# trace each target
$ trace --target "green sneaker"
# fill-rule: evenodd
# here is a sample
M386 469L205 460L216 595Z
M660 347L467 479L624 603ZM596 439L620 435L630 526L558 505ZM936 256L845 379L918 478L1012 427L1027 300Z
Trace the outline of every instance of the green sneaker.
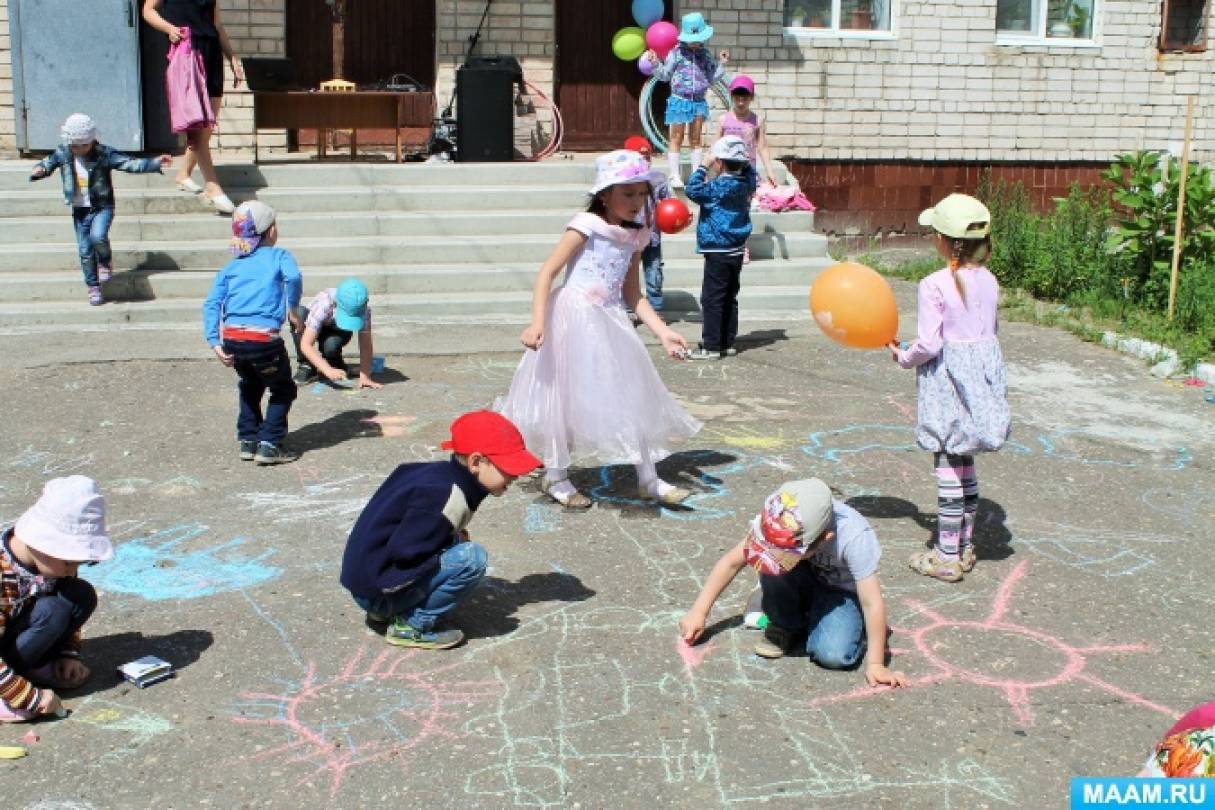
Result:
M406 623L397 619L388 627L385 633L386 642L395 646L429 649L447 649L459 645L464 639L463 633L457 629L421 631Z

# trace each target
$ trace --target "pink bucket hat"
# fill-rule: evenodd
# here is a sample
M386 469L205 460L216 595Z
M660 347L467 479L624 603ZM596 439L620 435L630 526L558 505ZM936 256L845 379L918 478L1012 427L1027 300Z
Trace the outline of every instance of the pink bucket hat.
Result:
M48 481L39 500L17 520L14 529L17 536L29 547L56 559L75 562L100 562L112 558L113 549L107 533L105 519L106 509L104 497L99 493L96 483L88 477L77 475Z
M829 487L818 478L785 482L765 500L763 511L753 519L744 549L744 559L761 574L780 575L788 572L804 558L818 538L831 527L833 518L833 498Z
M595 159L596 178L595 183L588 192L588 196L594 196L613 185L647 182L653 186L666 180L662 173L652 169L645 157L637 152L624 149L619 149Z

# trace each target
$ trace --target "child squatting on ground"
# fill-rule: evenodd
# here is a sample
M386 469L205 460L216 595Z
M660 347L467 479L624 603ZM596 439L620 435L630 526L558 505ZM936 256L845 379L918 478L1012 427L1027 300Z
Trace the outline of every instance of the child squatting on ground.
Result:
M665 122L669 128L669 143L668 154L670 183L672 188L683 187L679 167L681 149L686 129L691 149L691 162L694 167L700 164L702 155L701 147L703 126L710 113L705 97L710 87L724 76L725 66L729 59L728 51L721 51L716 62L705 46L715 31L698 11L683 15L677 44L660 64L653 50L646 53L654 66L653 76L671 84L665 115Z
M96 306L105 302L100 286L112 278L112 257L109 239L109 231L114 217L115 199L111 177L112 170L134 173L158 173L172 164L172 157L166 153L156 158L134 159L97 141L98 134L96 124L89 116L78 113L68 116L61 129L62 145L32 168L30 182L45 178L57 168L61 171L65 203L71 207L80 263L87 289L89 304Z
M240 457L264 466L295 461L299 456L282 445L288 430L288 413L297 393L285 344L280 335L285 316L296 333L303 328L297 311L302 291L301 274L292 253L274 246L279 236L273 208L259 201L248 201L237 207L232 220L233 238L230 250L236 257L218 273L203 307L205 337L221 363L237 371L239 408L237 430ZM268 388L270 395L264 417L260 400Z
M95 609L98 597L91 583L77 577L78 567L110 559L114 551L106 531L105 502L92 479L78 475L47 481L40 499L0 536L0 722L23 722L41 715L62 713L62 706L56 691L79 688L91 674L81 659L80 631Z
M727 135L713 144L708 160L689 177L686 190L687 198L700 206L697 225L697 252L704 256L701 302L703 317L701 346L690 355L694 360L709 360L734 355L738 326L738 298L745 247L751 233L750 202L756 188L756 177L741 139Z
M487 495L501 496L518 476L527 474L539 466L541 461L526 450L521 434L511 422L497 413L482 410L462 415L451 424L451 438L441 446L454 452L449 461L404 464L398 467L372 496L352 529L343 558L340 579L372 623L388 624L384 638L391 645L443 650L457 645L465 638L459 628L440 629L443 617L466 598L483 578L487 564L486 548L469 540L466 528Z
M533 290L532 321L520 337L527 350L517 368L507 395L496 402L494 408L518 425L528 447L542 459L547 469L541 487L555 501L570 509L588 509L593 501L574 487L567 474L573 458L594 458L596 465L629 463L637 470L639 498L666 504L680 503L692 493L659 479L655 464L670 454L672 442L695 435L702 426L671 397L624 308L630 307L660 341L668 357L681 357L687 353L686 341L663 321L640 292L638 277L641 252L649 242L649 231L637 221L661 173L653 171L642 155L622 148L598 158L588 210L575 216L539 272ZM554 279L565 268L564 284L551 290Z
M933 453L938 492L938 540L935 548L916 553L909 561L910 567L920 574L951 582L959 581L977 564L973 541L979 503L974 453L999 450L1010 434L1011 418L1006 395L1007 375L997 335L999 283L983 263L990 253L990 212L980 201L967 195L952 194L920 215L919 224L935 229L938 251L950 264L919 282L917 338L904 350L896 339L888 345L894 360L905 368L917 368L917 441L920 447Z
M885 664L887 628L885 604L877 574L880 549L875 534L864 517L844 503L833 500L829 487L819 479L804 479L784 483L766 499L759 515L753 519L747 537L719 558L691 609L679 622L680 635L689 645L700 639L713 604L744 566L751 565L759 574L763 609L769 620L762 639L754 646L757 656L776 659L786 654L796 639L804 634L806 654L821 666L831 669L850 669L866 656L865 678L870 685L906 686L908 681L903 672L890 670Z
M319 291L307 307L301 307L298 314L304 325L303 333L294 332L298 366L294 381L300 384L308 384L320 374L330 381L345 381L349 375L341 350L358 333L359 364L357 388L382 389L382 385L371 378L374 351L368 291L366 285L354 278L343 280L337 287Z

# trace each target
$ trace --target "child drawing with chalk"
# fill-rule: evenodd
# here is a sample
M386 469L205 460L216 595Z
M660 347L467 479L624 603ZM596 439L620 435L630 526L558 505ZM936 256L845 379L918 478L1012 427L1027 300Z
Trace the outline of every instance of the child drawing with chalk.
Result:
M780 658L788 652L795 641L804 637L806 655L826 669L850 669L865 660L865 678L869 685L899 687L910 683L904 673L886 667L886 609L877 573L880 549L874 532L864 517L847 505L833 499L830 488L818 478L787 482L767 497L758 516L753 519L746 538L726 552L715 565L691 609L679 622L680 636L690 645L701 639L709 613L718 597L747 564L759 573L763 609L768 620L754 652L764 658Z
M526 450L521 434L511 422L497 413L483 410L464 414L451 423L451 437L441 445L454 453L449 460L399 465L370 499L351 531L343 557L340 580L373 624L386 624L385 640L391 645L425 649L448 649L461 643L465 635L457 628L442 626L447 614L470 594L484 577L489 559L485 548L469 539L467 526L487 495L501 496L518 476L528 474L541 462Z
M920 215L919 223L935 230L937 250L949 265L919 281L917 338L905 348L895 339L888 344L894 361L904 368L916 368L918 398L916 439L920 447L933 453L938 495L938 536L935 548L915 553L908 562L916 573L949 582L957 582L976 565L973 537L979 503L974 454L999 449L1010 434L1011 417L1006 395L1007 375L997 335L999 284L984 264L991 250L990 233L991 215L977 198L954 193Z
M87 680L91 672L81 659L81 628L92 615L98 600L93 585L77 576L79 567L110 559L113 552L106 528L106 502L92 479L78 475L47 481L39 500L16 520L15 525L0 533L0 723L26 722L42 715L65 714L58 692L78 688Z

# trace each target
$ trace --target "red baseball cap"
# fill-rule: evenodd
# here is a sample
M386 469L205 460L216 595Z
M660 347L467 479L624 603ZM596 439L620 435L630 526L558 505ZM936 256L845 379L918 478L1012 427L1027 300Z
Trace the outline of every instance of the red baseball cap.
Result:
M648 157L653 153L653 147L651 143L647 138L640 136L630 136L624 143L623 148L626 150L637 152Z
M480 453L490 459L500 470L509 475L520 476L542 466L542 462L526 449L522 435L512 422L500 414L489 410L478 410L461 415L450 425L451 439L443 442L441 447L462 455Z

